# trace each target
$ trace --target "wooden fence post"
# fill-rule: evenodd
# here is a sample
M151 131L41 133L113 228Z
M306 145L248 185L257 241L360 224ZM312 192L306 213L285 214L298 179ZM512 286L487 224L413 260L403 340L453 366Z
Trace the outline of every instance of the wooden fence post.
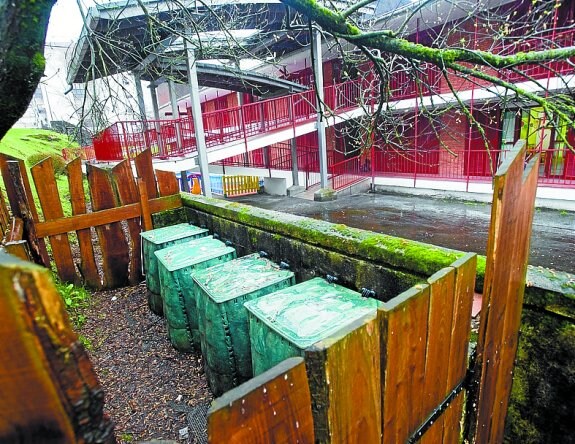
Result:
M315 440L310 402L310 393L303 359L298 357L285 360L276 366L226 393L214 401L208 413L208 442L216 444L221 443L240 444L248 442L257 444L297 442L310 444Z
M44 220L51 220L61 218L64 216L59 193L55 178L52 158L48 157L32 167L31 171L38 195L44 218ZM79 284L80 280L75 267L67 232L59 235L49 236L50 243L52 248L52 254L59 277L62 281Z
M117 165L112 169L112 173L117 194L121 205L125 205L139 202L139 192L134 179L132 169L128 160L124 160ZM140 223L140 218L127 219L128 228L130 239L130 252L129 281L132 286L142 281L141 243L140 234L141 230Z
M494 197L492 206L491 221L487 250L487 257L478 343L476 368L480 376L479 395L477 402L477 418L475 422L475 443L499 443L503 441L505 419L512 386L514 361L516 355L528 260L530 240L539 165L539 155L535 155L525 167L526 150L524 141L519 141L494 176Z
M38 216L32 195L29 181L25 166L23 161L14 159L4 154L0 154L0 168L4 182L9 203L14 217L21 218L24 222L24 238L28 241L32 258L37 263L49 267L50 261L45 244L44 240L36 236L35 224L39 221Z
M85 284L92 288L100 288L102 283L95 260L92 237L92 233L90 228L76 230L81 257L80 268ZM72 215L86 214L87 210L86 205L80 158L76 158L67 164L66 169L67 169L72 211Z
M113 222L105 225L95 224L102 254L103 286L109 288L114 288L123 286L128 283L129 251L128 244L122 229L120 222ZM95 214L100 210L110 209L116 207L117 203L113 187L112 180L108 171L95 167L92 165L87 165L87 173L90 190L92 209Z
M104 396L86 352L71 328L61 297L55 289L48 270L28 262L21 261L0 251L0 285L3 294L0 300L0 337L7 338L0 349L0 442L32 443L49 441L56 442L115 443L112 424L103 413Z

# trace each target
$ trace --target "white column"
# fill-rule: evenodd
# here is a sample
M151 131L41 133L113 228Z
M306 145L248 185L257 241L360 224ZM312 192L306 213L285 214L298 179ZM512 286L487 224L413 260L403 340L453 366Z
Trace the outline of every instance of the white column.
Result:
M177 97L175 89L175 84L173 80L169 79L168 81L170 102L171 102L172 114L172 119L175 120L179 118L179 110L177 101ZM176 121L175 123L176 135L177 151L181 150L182 147L180 126Z
M319 155L320 177L320 184L321 188L328 188L328 182L327 149L325 123L323 112L324 89L323 84L323 68L321 42L321 32L314 28L312 42L312 47L314 62L314 75L317 92L316 98L317 104L317 123L318 141Z
M194 125L197 151L198 155L197 159L202 177L202 191L205 197L212 197L207 151L201 109L199 93L199 87L198 83L194 49L190 47L189 42L184 38L186 50L188 74L188 80L190 91L190 97L193 123ZM189 29L185 37L191 36L191 32Z
M161 132L159 108L157 94L157 86L154 82L149 84L151 98L155 123L155 128L157 136L159 154L162 155L164 154L163 141Z
M157 93L156 88L157 90L157 85L154 83L150 83L149 87L150 89L150 93L152 102L154 119L156 120L160 120L159 110L159 106L158 102Z
M141 73L134 71L133 74L135 84L137 100L139 109L140 119L146 121L146 112L143 94L141 78Z
M290 141L291 150L292 170L292 178L293 186L299 186L299 172L298 167L297 144L296 139L294 136Z

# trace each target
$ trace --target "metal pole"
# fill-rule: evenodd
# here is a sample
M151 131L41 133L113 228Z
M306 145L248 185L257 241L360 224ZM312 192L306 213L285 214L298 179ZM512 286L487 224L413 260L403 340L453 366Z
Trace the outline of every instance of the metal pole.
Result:
M140 119L144 121L146 120L146 112L144 99L143 94L141 78L141 73L134 71L133 74L135 84L137 100L138 104Z
M176 136L177 152L180 152L182 148L181 133L181 129L178 121L179 117L179 110L178 106L176 93L175 88L175 84L172 79L168 80L169 92L170 99L172 111L172 118L174 122L176 132Z
M190 47L188 39L191 35L191 30L187 29L185 43L187 58L188 79L190 90L190 96L193 124L194 124L197 152L198 156L197 159L202 177L202 189L204 196L208 197L212 196L210 179L209 174L209 167L205 137L201 109L199 93L199 87L198 83L194 49Z
M323 75L321 40L321 33L316 28L313 32L312 47L314 63L314 72L316 91L316 101L318 142L319 154L320 180L320 188L328 188L327 144L325 126L325 121L323 117L324 98Z
M157 139L159 155L162 156L164 155L163 140L161 130L159 108L156 88L158 87L152 82L149 87L150 89L150 93L152 101L153 112L154 116L155 124L154 124L157 135Z
M295 121L294 100L294 96L293 92L290 92L288 102L290 119L292 123L293 135L290 141L290 145L292 168L292 186L299 186L298 154L297 151L297 144L295 128Z

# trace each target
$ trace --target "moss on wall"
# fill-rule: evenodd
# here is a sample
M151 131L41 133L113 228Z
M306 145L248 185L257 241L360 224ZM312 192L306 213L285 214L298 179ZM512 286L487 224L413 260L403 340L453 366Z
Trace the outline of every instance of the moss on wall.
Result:
M550 315L549 312L534 310L526 307L523 311L519 345L512 390L512 399L509 406L506 427L505 441L509 443L563 443L575 441L575 425L572 419L575 411L575 327L573 319Z
M181 207L176 209L170 210L165 211L160 213L152 214L152 221L154 228L160 228L166 226L173 225L187 221L185 209Z

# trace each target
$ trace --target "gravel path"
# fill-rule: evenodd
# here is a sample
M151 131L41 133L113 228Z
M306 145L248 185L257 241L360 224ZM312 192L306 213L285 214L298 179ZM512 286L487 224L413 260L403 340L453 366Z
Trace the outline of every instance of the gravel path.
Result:
M168 340L163 318L154 314L148 309L145 283L138 286L109 291L94 292L91 306L85 312L86 322L78 332L86 338L91 358L106 394L106 411L115 423L116 436L119 442L129 443L133 441L157 439L194 443L202 441L195 436L193 428L188 428L188 417L193 417L196 410L205 411L205 407L212 399L203 370L202 358L199 352L184 354L174 350Z

